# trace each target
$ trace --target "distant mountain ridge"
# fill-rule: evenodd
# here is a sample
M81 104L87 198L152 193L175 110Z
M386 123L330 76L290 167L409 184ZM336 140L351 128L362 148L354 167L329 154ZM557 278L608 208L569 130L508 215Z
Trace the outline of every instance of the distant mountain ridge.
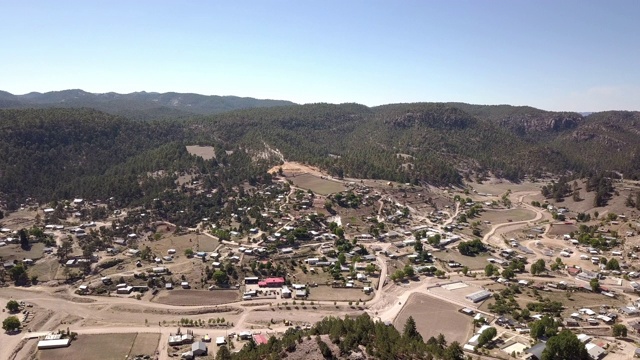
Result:
M0 108L39 108L56 107L79 108L92 108L115 115L120 115L135 119L149 119L187 117L195 115L211 115L229 111L254 108L265 108L277 106L291 106L296 104L290 101L280 100L258 99L246 97L206 95L170 92L166 93L146 92L137 92L126 94L121 94L113 92L105 93L92 93L77 89L57 91L43 93L33 92L23 95L15 95L5 91L0 91Z

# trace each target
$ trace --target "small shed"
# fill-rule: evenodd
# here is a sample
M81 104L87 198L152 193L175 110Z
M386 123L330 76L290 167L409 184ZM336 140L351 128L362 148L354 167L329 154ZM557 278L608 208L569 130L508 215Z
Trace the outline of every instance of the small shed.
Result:
M195 341L191 346L191 352L192 352L194 356L206 356L208 351L206 344L202 341Z

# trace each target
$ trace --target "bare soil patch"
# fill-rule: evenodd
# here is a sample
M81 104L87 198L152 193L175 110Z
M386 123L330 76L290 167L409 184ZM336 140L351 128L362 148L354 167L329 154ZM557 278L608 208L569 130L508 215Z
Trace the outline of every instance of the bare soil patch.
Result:
M130 333L126 334L88 335L80 335L76 341L73 341L69 347L65 348L42 350L38 351L39 359L46 360L90 359L113 360L120 360L125 358L129 353L136 337L136 333Z
M300 175L288 177L296 186L306 189L308 189L316 193L323 195L327 195L333 193L339 192L344 190L345 188L341 183L334 181L324 179L315 175L309 174Z
M155 353L158 347L159 342L160 338L160 334L152 333L138 333L130 353L132 356L139 355L151 355Z
M158 303L179 306L200 306L226 304L238 300L239 296L239 292L235 290L216 290L212 291L202 290L191 290L178 289L174 290L161 292L153 301Z
M366 295L362 289L338 288L333 288L329 286L317 286L309 289L309 293L308 300L317 301L356 301L360 300L365 301L370 299L373 295Z
M210 146L200 146L192 145L190 146L186 146L187 151L192 155L199 156L203 158L205 160L210 160L215 158L215 151L214 147Z
M536 215L535 212L525 209L511 209L507 210L487 210L482 213L479 219L481 221L489 221L492 223L504 223L510 220L514 222L521 221L525 221L534 219Z
M29 250L23 250L19 244L11 244L1 247L0 248L0 258L4 261L18 260L29 259L35 260L39 259L43 257L43 250L45 246L43 243L34 243Z
M491 258L491 254L486 252L475 256L466 256L461 254L456 250L450 250L447 252L438 252L433 254L437 259L442 260L446 262L451 261L457 262L467 267L471 270L477 270L484 269L488 263L489 263L487 259ZM455 268L450 269L453 271L458 270Z
M547 235L552 236L561 236L565 234L569 234L570 232L574 232L578 230L578 227L574 225L562 224L551 224L549 231L548 230Z
M425 341L431 337L437 337L441 332L449 342L457 341L461 343L465 343L471 335L472 325L472 318L458 312L459 307L450 303L421 294L412 294L409 299L405 304L393 323L396 328L402 332L404 326L409 316L412 316L416 322L417 328Z

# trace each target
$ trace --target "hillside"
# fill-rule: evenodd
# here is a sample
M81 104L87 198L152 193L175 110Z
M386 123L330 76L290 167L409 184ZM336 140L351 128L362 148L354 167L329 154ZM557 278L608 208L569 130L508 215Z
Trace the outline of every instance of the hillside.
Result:
M92 108L112 114L125 116L129 118L138 119L185 118L196 114L203 115L213 114L240 109L266 107L295 105L291 102L278 100L264 100L231 96L209 96L187 93L171 93L138 92L127 94L110 93L96 94L77 89L42 93L34 92L23 95L14 95L4 91L0 91L0 108L27 108L31 107L46 108L51 107Z
M211 115L140 122L90 109L49 108L0 110L0 150L5 155L0 160L0 193L16 202L30 196L44 201L81 196L87 198L117 197L127 204L176 185L167 178L155 178L147 175L156 171L185 172L208 167L215 177L217 169L223 169L224 177L236 182L255 177L258 171L286 160L296 161L316 166L338 177L385 179L405 183L441 185L460 184L466 179L481 179L490 174L517 182L527 175L539 177L548 173L584 176L599 170L616 170L633 180L640 178L640 112L611 112L595 113L585 117L579 114L548 112L527 107L485 106L462 104L417 103L388 105L371 108L357 104L313 104L239 110ZM184 147L191 144L214 145L219 156L203 165L202 160L189 155ZM9 94L0 92L0 101L11 102ZM222 162L242 164L233 168L221 166Z

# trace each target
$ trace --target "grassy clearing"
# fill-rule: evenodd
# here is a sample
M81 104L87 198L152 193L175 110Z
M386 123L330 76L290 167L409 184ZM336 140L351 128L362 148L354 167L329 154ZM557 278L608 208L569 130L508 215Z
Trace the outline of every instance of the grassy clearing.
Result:
M329 286L317 286L309 289L309 293L308 300L317 301L356 301L360 300L365 301L370 299L373 295L367 295L360 289L338 288L333 288Z
M160 338L160 334L152 333L138 333L130 353L132 356L139 355L151 355L155 353L158 347Z
M492 223L504 223L510 220L514 222L521 221L531 220L535 218L535 213L532 211L524 209L511 209L507 210L487 210L483 212L479 218L480 221L489 221Z
M308 174L303 174L293 177L288 177L295 185L301 188L308 189L316 193L323 195L327 195L333 193L339 192L344 190L345 188L342 184L337 182L324 179L314 175Z

